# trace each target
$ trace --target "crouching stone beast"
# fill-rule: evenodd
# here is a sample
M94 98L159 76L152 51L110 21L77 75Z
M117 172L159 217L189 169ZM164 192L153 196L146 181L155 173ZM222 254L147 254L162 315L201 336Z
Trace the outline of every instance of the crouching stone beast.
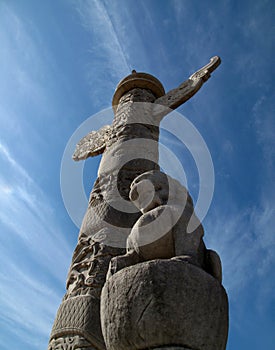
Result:
M203 227L194 214L193 202L187 190L176 180L160 171L156 170L143 173L132 182L129 196L131 200L135 205L143 214L137 221L133 227L127 241L127 254L113 258L110 263L107 279L112 275L123 268L129 266L145 261L157 259L180 259L203 269L221 282L222 276L220 259L218 255L215 251L206 249L205 245L202 238L204 233ZM188 232L188 225L191 219L194 228L193 232Z

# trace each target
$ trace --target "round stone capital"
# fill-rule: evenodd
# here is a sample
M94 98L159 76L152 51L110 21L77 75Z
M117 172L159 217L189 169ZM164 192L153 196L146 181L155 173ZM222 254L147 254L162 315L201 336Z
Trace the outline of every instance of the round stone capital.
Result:
M132 89L137 88L149 89L157 98L163 96L165 93L163 86L159 80L155 77L147 73L137 72L133 70L132 73L120 81L116 88L113 98L112 103L113 108L116 112L116 107L118 104L120 99L124 94Z

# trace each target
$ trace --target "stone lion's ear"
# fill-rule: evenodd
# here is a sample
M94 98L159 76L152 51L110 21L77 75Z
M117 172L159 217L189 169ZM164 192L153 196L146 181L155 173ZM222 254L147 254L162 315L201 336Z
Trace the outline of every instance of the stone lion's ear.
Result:
M92 131L80 140L76 146L75 152L74 152L73 156L73 160L77 161L82 160L84 160L90 157L96 156L104 152L106 145L107 140L109 139L111 134L114 128L110 125L106 125L97 131Z

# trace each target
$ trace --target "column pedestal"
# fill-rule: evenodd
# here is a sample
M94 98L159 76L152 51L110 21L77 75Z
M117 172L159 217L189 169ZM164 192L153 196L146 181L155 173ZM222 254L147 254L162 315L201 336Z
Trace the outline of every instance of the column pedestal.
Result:
M186 262L170 259L165 260L153 260L125 268L115 274L106 282L101 295L101 321L103 334L107 350L139 350L143 349L198 350L225 350L228 330L228 302L225 290L217 280L203 270Z

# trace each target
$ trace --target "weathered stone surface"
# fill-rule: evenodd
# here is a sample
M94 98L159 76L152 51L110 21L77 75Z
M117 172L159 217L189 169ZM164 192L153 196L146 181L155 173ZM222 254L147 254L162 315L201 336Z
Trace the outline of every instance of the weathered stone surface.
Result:
M227 295L219 282L201 269L185 262L172 260L154 260L123 269L111 277L106 283L102 291L101 302L101 319L104 338L108 350L125 350L150 349L174 346L197 350L224 350L226 346L228 326L228 306Z
M127 254L111 259L110 266L107 278L122 268L144 261L177 257L179 259L186 261L202 268L216 278L221 282L222 276L221 262L217 253L206 248L202 238L204 233L202 225L194 214L193 202L187 190L178 181L158 170L143 173L134 180L131 185L130 198L137 207L143 214L135 223L127 240ZM196 228L193 232L187 233L187 227L191 217L196 221Z
M165 94L165 91L160 81L152 75L145 73L138 73L134 71L128 76L121 80L118 85L114 94L112 103L115 114L123 102L148 102L156 104L152 114L157 115L158 105L162 106L160 114L164 116L169 113L171 109L175 109L188 100L196 93L209 78L211 73L219 66L221 61L217 55L211 58L210 62L193 74L177 88L171 90ZM81 140L77 144L73 159L77 161L103 153L109 140L113 138L116 132L115 123L112 125L108 125L103 127L97 131L92 131ZM133 90L141 90L140 97L135 92L136 98L132 93L128 93ZM146 91L151 91L151 93L154 97L153 99L146 95ZM120 100L122 96L124 100Z
M170 108L175 108L186 101L199 90L219 63L217 59L213 58L210 63L194 74L176 89L170 91L166 95L160 81L146 73L133 73L121 81L115 94L113 104L115 115L113 123L102 128L98 132L93 131L80 141L73 156L75 160L83 159L103 153L96 181L90 196L88 208L81 227L78 242L73 257L67 280L67 290L57 314L53 328L49 345L49 350L75 350L88 349L105 350L105 345L101 330L99 308L101 291L106 279L109 263L112 258L125 254L126 241L133 227L141 216L149 213L140 211L129 201L130 185L136 177L146 172L159 170L158 159L158 148L159 124L164 116L170 112ZM206 260L210 262L217 258L214 252L209 251L209 255ZM152 259L149 248L149 254L146 259ZM173 249L179 245L173 243ZM138 254L138 259L135 263L140 261ZM166 344L156 344L161 346Z
M174 109L178 107L192 97L210 77L211 72L212 72L220 65L221 61L217 55L211 58L209 63L190 76L189 79L182 83L179 87L168 92L163 96L159 97L155 102L156 105L162 105L172 109Z
M126 241L132 227L141 214L129 200L130 184L138 175L149 170L158 169L158 139L159 131L158 126L151 125L150 120L151 116L149 104L135 106L132 101L147 100L152 103L156 98L150 91L137 88L121 97L114 121L112 130L109 134L109 139L104 141L104 152L98 172L98 176L90 196L88 209L83 220L67 280L67 290L57 315L53 328L51 339L65 335L69 332L81 335L88 339L93 346L101 350L105 348L100 326L100 316L99 312L100 294L103 287L111 258L125 253ZM144 149L137 150L134 144L128 143L133 139L141 137L149 142L143 142ZM132 206L133 213L129 213L119 208L123 197L128 207ZM86 309L80 308L79 300L89 301ZM144 159L144 154L151 154L150 160ZM89 148L85 142L81 146ZM99 144L94 138L95 147ZM136 159L140 151L140 159ZM86 152L81 147L81 153ZM79 322L84 317L84 323ZM136 123L137 119L142 123ZM67 316L70 308L70 316ZM65 307L69 304L71 308ZM78 322L76 327L74 322Z
M49 345L49 350L97 350L97 349L91 346L91 344L83 337L75 334L73 335L69 335L57 338L52 340Z
M147 73L136 72L134 69L131 74L120 81L116 89L113 97L112 104L114 111L116 111L118 105L121 97L128 92L133 89L138 88L146 89L151 91L157 97L163 96L166 93L161 83L158 79L151 75ZM143 101L146 102L146 100Z
M105 349L104 341L101 335L100 317L99 313L100 307L100 303L98 298L94 298L90 296L75 296L63 301L58 310L54 324L52 329L51 338L55 339L68 334L72 335L75 334L80 335L87 340L87 344L92 345L98 349Z
M100 154L103 153L106 147L106 142L109 140L111 132L113 132L113 131L110 125L106 125L97 131L93 131L91 132L79 141L76 147L76 149L73 155L73 159L76 161L83 160L89 157L92 157Z

